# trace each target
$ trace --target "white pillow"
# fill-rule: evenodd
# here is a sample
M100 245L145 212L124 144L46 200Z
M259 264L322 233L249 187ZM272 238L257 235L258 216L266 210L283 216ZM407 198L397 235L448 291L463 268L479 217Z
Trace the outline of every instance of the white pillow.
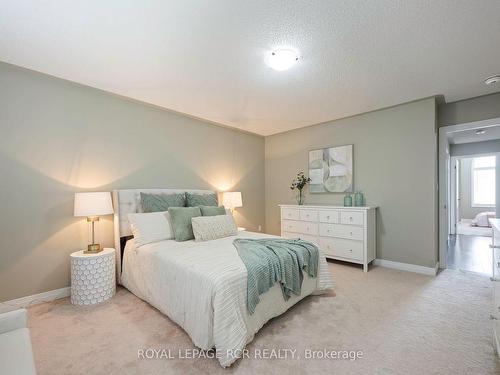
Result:
M194 217L191 219L195 241L206 241L236 235L238 232L234 219L232 215L218 215L214 216L206 216Z
M173 239L174 236L170 220L170 216L168 212L154 212L152 213L134 213L128 214L128 218L135 241L138 247L147 244L164 240Z

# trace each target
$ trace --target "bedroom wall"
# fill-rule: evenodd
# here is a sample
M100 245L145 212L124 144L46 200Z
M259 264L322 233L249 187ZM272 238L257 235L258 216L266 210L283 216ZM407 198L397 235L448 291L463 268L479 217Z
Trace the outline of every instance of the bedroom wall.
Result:
M495 211L495 206L489 207L472 207L471 202L471 172L472 158L463 158L458 160L460 164L459 169L459 175L460 184L459 193L460 197L459 208L459 214L460 218L465 219L472 219L481 212L488 211Z
M0 232L0 301L8 300L68 286L70 281L69 254L86 246L88 234L85 219L73 218L73 194L77 191L110 191L116 188L192 188L243 191L244 206L235 213L239 225L255 230L264 223L264 138L214 125L97 90L6 64L0 62L0 162L2 209ZM103 245L113 246L111 216L101 222Z
M365 193L367 205L378 205L377 258L429 267L435 267L437 260L437 160L436 105L434 97L323 124L266 137L266 232L280 234L280 203L296 203L293 193L289 189L290 182L300 170L307 172L309 150L337 145L354 144L354 178L355 190L361 190ZM307 194L306 204L343 204L343 194Z

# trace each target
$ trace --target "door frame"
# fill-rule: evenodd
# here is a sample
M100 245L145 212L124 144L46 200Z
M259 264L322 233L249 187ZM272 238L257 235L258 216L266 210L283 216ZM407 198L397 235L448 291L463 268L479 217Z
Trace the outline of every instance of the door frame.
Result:
M458 180L460 171L459 170L459 163L460 157L452 156L450 158L450 190L449 188L450 194L449 217L449 234L456 234L456 225L459 220L459 205L458 203L460 198L459 195L459 188L460 184Z
M500 125L500 118L491 119L471 122L441 127L439 128L438 137L438 181L439 201L438 212L439 224L438 228L439 234L438 244L439 268L447 268L447 261L446 263L450 222L450 204L455 204L450 201L452 195L450 191L451 184L450 180L451 176L450 170L451 164L449 137L452 133L468 130L479 129L496 126Z

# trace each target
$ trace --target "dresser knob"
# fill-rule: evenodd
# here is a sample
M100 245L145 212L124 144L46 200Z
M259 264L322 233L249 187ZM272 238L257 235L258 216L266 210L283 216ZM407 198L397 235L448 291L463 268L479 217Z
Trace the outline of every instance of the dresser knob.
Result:
M351 237L353 234L353 232L350 232Z
M330 219L330 216L329 215L325 218Z
M353 217L350 217L350 221L353 221Z
M349 249L350 252L352 252L352 249Z

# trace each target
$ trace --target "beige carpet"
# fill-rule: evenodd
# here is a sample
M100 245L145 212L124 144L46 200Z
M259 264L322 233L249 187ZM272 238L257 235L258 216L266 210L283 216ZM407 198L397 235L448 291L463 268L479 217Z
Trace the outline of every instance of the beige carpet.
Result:
M447 269L435 278L377 267L366 273L355 267L336 263L329 263L336 285L335 292L325 296L308 297L282 316L271 321L260 331L248 348L251 355L258 349L296 349L300 359L243 359L224 371L215 359L137 359L137 350L143 348L168 349L177 357L178 349L193 348L190 339L181 329L162 314L123 289L109 302L93 308L73 307L67 299L35 306L29 309L29 319L38 374L258 374L325 374L500 374L500 366L493 349L489 317L491 293L488 277ZM303 357L305 349L347 350L363 350L363 358L355 361L333 359L307 360Z

